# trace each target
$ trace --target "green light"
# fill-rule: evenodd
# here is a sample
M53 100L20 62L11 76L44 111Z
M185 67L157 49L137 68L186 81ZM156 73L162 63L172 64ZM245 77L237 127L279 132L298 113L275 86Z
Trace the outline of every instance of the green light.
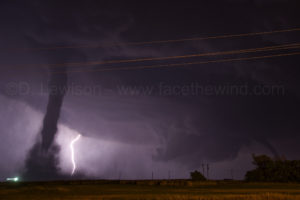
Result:
M12 181L16 182L20 180L19 179L18 177L13 177L15 178L6 178L6 181Z

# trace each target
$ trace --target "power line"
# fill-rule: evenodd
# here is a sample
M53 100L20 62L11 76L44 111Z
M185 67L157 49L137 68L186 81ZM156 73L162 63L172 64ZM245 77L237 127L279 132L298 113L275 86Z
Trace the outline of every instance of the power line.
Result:
M300 43L292 43L288 44L280 45L266 47L258 48L254 48L238 50L226 51L214 52L198 54L181 55L177 56L157 57L147 58L129 59L125 60L121 60L101 61L84 62L72 63L66 63L47 65L52 67L69 66L88 65L92 66L93 65L112 64L123 63L135 62L152 61L156 61L172 59L181 59L186 58L201 57L208 56L225 55L243 53L247 53L264 51L281 50L293 48L299 48Z
M46 64L24 65L14 66L17 67L25 66L30 67L38 67L36 66L42 67L42 66L55 68L56 67L74 67L91 66L107 64L117 64L126 63L137 62L154 61L158 61L174 59L183 59L188 58L203 57L208 56L229 55L246 53L250 53L266 51L271 51L282 50L299 48L300 47L300 43L288 43L290 44L286 44L271 46L257 48L253 48L236 50L225 51L213 52L197 54L192 54L175 56L157 57L140 58L134 59L117 60L101 61L79 62L60 63L56 64Z
M266 35L279 33L283 33L296 31L300 31L300 28L292 28L290 29L285 29L269 31L258 32L254 32L237 34L228 34L216 36L201 37L187 38L180 39L166 40L146 41L142 42L112 43L103 44L97 45L80 45L60 46L51 47L37 48L15 48L5 49L8 50L13 50L34 51L49 50L66 49L87 48L98 48L103 47L124 46L135 46L151 44L175 43L181 42L192 41L196 41L214 39L218 39L233 38L242 37L253 36Z
M238 61L254 60L261 59L273 58L278 57L291 56L296 55L300 55L300 52L295 52L291 53L288 53L276 54L261 56L246 57L229 59L221 59L205 61L192 62L180 63L165 64L155 65L136 66L132 67L120 67L104 68L100 69L82 70L70 70L67 72L58 72L60 71L54 72L58 74L61 73L65 73L72 72L70 73L89 72L95 72L108 71L112 71L119 70L117 71L126 70L130 70L149 69L159 68L174 67L183 66L200 64L219 63L229 62Z

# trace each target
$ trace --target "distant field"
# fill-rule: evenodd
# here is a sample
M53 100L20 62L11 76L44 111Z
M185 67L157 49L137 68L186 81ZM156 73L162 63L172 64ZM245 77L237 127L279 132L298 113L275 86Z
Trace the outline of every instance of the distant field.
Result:
M32 199L36 200L61 199L83 200L126 199L141 199L145 200L180 199L186 200L191 199L206 200L204 199L213 200L261 200L300 200L300 184L295 184L289 183L285 184L277 183L248 183L237 181L219 181L197 182L185 180L147 180L143 181L68 181L24 183L20 182L12 183L0 183L0 199L6 200L15 199Z

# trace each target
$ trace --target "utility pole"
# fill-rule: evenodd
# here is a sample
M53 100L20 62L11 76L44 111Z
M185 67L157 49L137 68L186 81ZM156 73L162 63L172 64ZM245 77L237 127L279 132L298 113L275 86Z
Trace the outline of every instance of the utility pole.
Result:
M234 178L234 173L233 169L230 170L232 181Z
M205 166L206 165L202 164L202 173L204 177L205 175Z
M171 174L170 170L168 170L168 178L170 181Z
M121 180L122 172L120 170L119 175L119 180Z
M209 164L207 164L207 179L209 179Z

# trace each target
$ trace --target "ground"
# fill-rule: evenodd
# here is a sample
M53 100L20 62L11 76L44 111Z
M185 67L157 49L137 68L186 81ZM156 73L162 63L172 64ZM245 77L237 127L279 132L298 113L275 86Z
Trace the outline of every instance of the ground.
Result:
M178 199L194 199L223 200L228 199L241 200L245 199L250 200L300 200L300 184L292 183L248 183L240 181L211 181L201 182L186 180L155 180L133 181L107 181L103 180L97 181L66 181L44 182L22 182L0 183L0 199L11 200L24 199L28 200L32 199L36 200L45 199L45 200L52 199L92 200L113 199L141 199L145 200Z

